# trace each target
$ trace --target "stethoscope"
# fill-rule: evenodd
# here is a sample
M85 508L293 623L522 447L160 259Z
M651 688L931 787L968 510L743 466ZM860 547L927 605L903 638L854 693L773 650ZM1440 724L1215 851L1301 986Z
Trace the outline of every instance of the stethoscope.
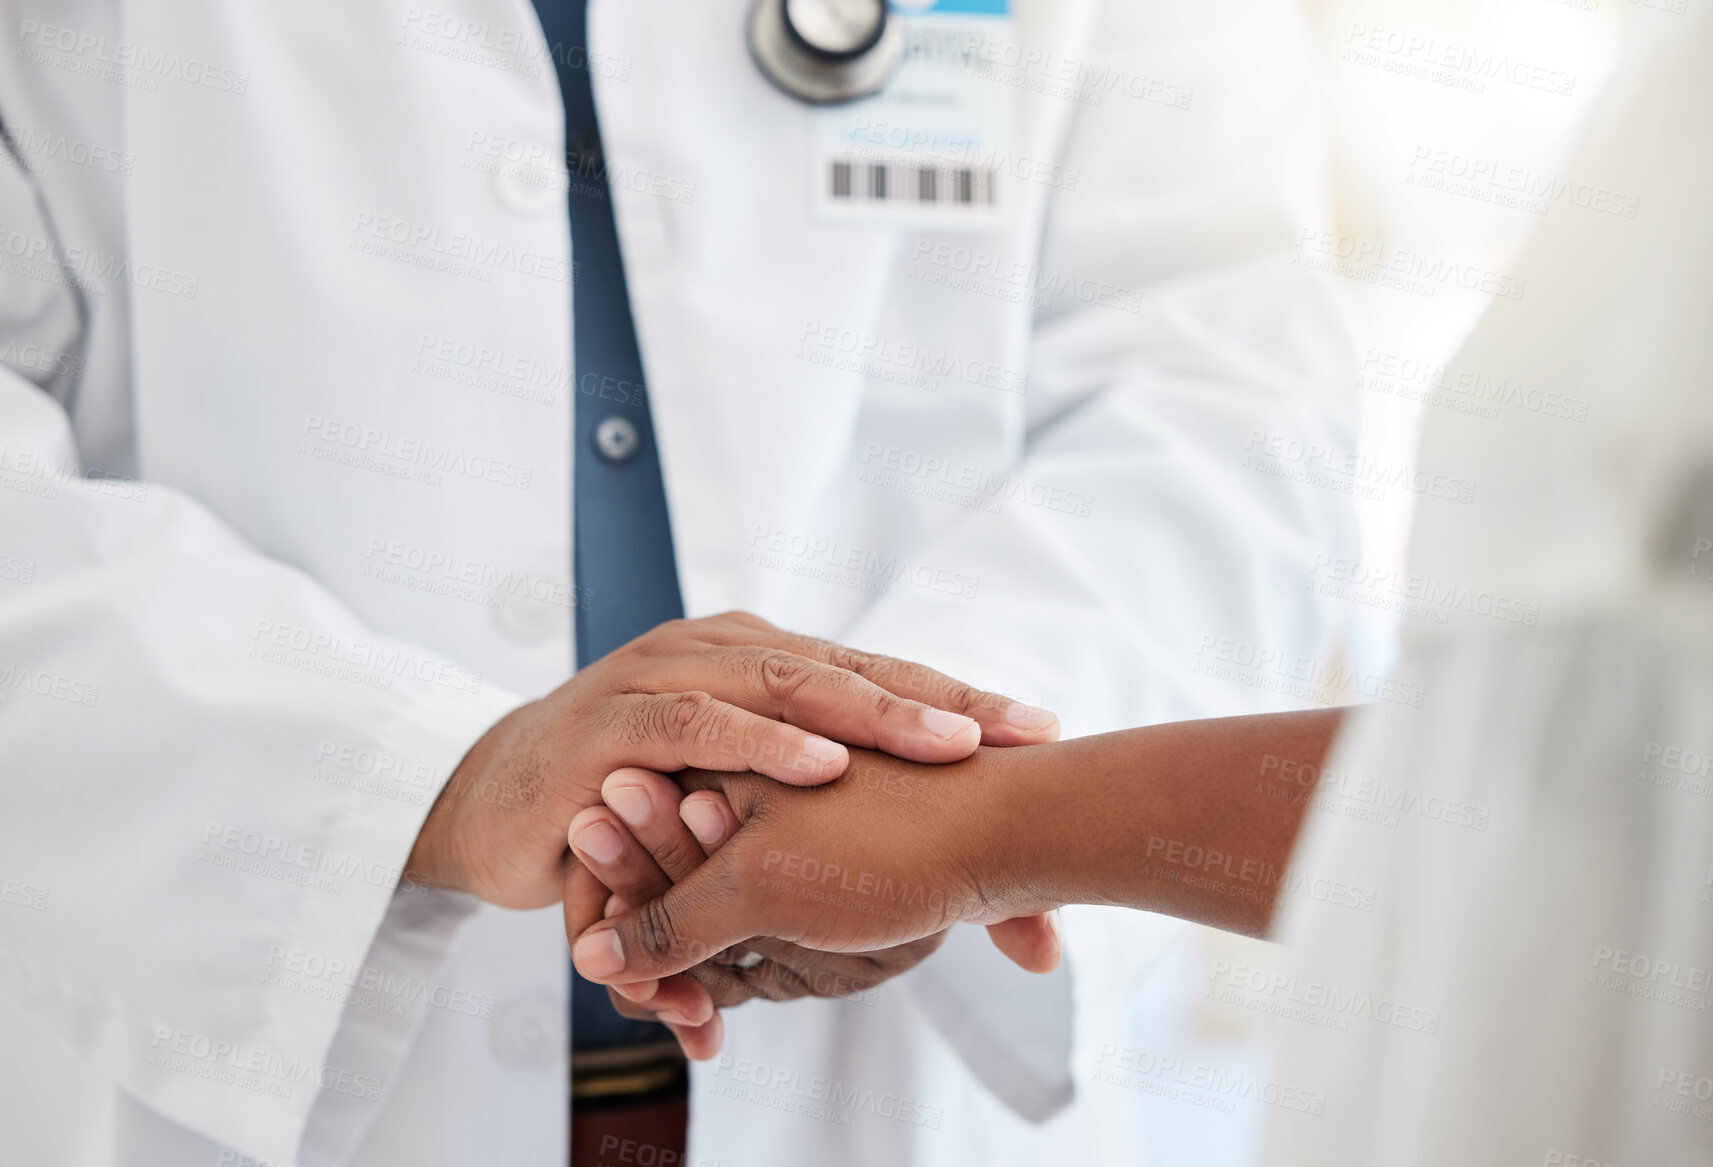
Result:
M898 20L889 12L887 0L756 0L750 14L748 36L749 50L763 76L788 95L813 105L847 103L880 91L897 67L904 52L904 35Z

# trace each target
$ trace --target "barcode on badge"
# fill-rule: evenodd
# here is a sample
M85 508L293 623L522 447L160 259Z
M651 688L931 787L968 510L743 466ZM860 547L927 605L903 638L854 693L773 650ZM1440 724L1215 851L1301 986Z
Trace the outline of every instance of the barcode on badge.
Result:
M836 204L906 204L932 206L984 208L993 206L996 200L996 172L991 168L924 165L911 162L835 159L830 162L828 176L830 196Z

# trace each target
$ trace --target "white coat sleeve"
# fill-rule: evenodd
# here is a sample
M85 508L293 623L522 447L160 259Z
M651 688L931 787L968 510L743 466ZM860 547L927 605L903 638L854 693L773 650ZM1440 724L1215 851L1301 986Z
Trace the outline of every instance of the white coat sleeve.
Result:
M81 477L66 414L52 397L11 369L0 374L0 734L0 887L0 988L83 1053L98 1072L161 1114L212 1141L274 1163L296 1162L312 1108L334 1111L319 1139L350 1142L405 1051L417 1013L394 1018L346 1007L368 959L399 975L430 976L470 904L448 893L395 888L426 809L467 748L516 701L456 664L374 635L308 576L258 553L198 503L156 484Z
M1025 488L999 515L971 512L918 554L921 561L949 565L979 580L974 600L908 587L884 596L850 635L853 645L922 660L973 683L1009 691L1056 709L1071 735L1157 721L1303 705L1309 695L1222 680L1214 661L1232 644L1293 661L1325 662L1334 654L1334 619L1306 586L1317 556L1353 555L1357 538L1348 493L1296 480L1268 454L1284 443L1343 454L1356 448L1355 364L1341 313L1317 278L1292 261L1300 237L1331 216L1322 198L1323 142L1308 35L1296 4L1219 2L1193 5L1107 5L1088 42L1089 75L1171 82L1174 105L1128 95L1122 85L1076 111L1062 165L1077 188L1055 190L1038 264L1044 286L1117 288L1097 303L1069 293L1038 311L1029 376L1029 422L1023 461L1009 472ZM1087 908L1066 914L1068 954L1084 1002L1129 984L1180 926L1162 919ZM1068 1082L1034 1088L1048 1069L1035 1053L1019 1053L1012 1071L996 1050L1021 999L995 994L991 1021L954 1020L970 1067L1020 1112L1039 1117L1043 1098L1068 1098ZM919 982L945 981L941 1004L959 996L957 962L936 961ZM1017 982L1017 993L1046 993L1041 1009L1067 1010L1071 994ZM1105 968L1076 967L1085 926ZM1134 931L1134 944L1114 944L1114 929Z

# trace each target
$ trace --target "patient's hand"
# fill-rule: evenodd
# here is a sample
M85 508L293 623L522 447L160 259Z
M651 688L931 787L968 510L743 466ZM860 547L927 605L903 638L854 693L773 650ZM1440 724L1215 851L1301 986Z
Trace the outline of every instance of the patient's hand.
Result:
M589 870L613 886L637 889L618 898L615 926L597 926L576 943L573 956L585 977L611 984L688 1031L687 1047L718 1048L717 1021L700 994L710 980L730 991L759 968L763 987L808 979L794 995L819 991L802 970L821 967L859 987L908 969L934 948L945 928L958 920L991 924L1001 949L1025 967L1044 972L1057 962L1057 936L1045 918L1011 919L1044 906L1011 893L1003 866L1003 817L988 812L983 781L1004 754L1007 764L1025 763L1030 747L1012 747L943 766L923 766L857 750L849 772L829 786L780 799L756 776L687 771L677 777L692 792L678 809L707 847L662 817L671 783L646 771L620 770L603 789L610 808L648 813L639 827L659 865L626 842L611 811L596 807L573 820L572 843L584 863L566 891L567 927L572 935L598 920L604 891ZM752 951L767 959L746 972L724 969ZM820 953L812 959L798 947L750 939L759 936L797 942ZM694 968L701 985L658 977ZM663 895L650 891L669 877L675 885ZM693 1027L717 1027L710 1036Z
M650 771L628 767L611 775L602 789L607 805L587 810L575 819L568 834L581 863L565 892L567 931L573 937L608 914L657 898L715 854L740 824L723 796L710 792L695 796L687 815L680 815L683 792L668 778ZM805 996L842 997L859 994L915 966L940 946L943 931L910 942L872 952L834 953L815 951L781 940L757 937L711 957L680 975L608 989L614 1005L623 1016L666 1022L691 1057L710 1058L719 1048L722 1030L718 1009L759 997L780 1002Z

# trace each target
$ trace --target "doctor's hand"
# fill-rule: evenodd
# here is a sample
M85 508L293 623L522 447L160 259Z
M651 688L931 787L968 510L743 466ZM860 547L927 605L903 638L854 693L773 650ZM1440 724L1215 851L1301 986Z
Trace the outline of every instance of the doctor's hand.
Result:
M672 974L759 948L752 937L769 937L829 953L868 954L929 939L958 921L997 925L995 942L1023 967L1045 972L1058 962L1057 937L1049 920L1035 916L1060 902L1019 882L1005 862L1015 806L989 807L995 771L1028 768L1033 750L986 750L957 763L924 768L878 754L859 753L841 781L811 790L791 790L751 775L691 771L676 777L691 793L680 806L680 817L699 834L722 838L718 850L663 895L638 905L625 898L613 915L587 928L573 945L573 959L583 976L652 1002L670 986ZM599 826L599 812L589 812L575 827ZM585 897L575 888L566 911ZM682 1013L685 1021L700 1023L700 1013ZM589 850L580 834L575 841L580 854Z
M573 820L568 837L581 863L569 876L564 902L567 934L573 938L605 916L658 897L705 862L740 825L722 796L703 794L681 818L682 791L666 776L638 768L626 768L611 775L602 787L606 804L583 811ZM900 946L864 953L824 953L769 938L753 938L682 973L656 981L608 989L615 1009L629 1018L665 1022L691 1058L708 1058L718 1052L723 1030L717 1010L758 998L779 1002L807 996L844 997L860 994L909 969L938 949L945 934L937 933Z
M629 764L670 771L692 766L714 771L751 771L789 785L814 785L836 779L849 764L848 743L925 763L966 758L979 744L1024 744L1056 739L1059 724L1051 714L966 686L925 667L786 632L748 613L666 623L584 668L555 691L503 717L470 749L431 808L406 865L409 879L465 892L514 910L544 907L561 899L571 858L565 835L573 815L600 801L600 784L612 771Z

